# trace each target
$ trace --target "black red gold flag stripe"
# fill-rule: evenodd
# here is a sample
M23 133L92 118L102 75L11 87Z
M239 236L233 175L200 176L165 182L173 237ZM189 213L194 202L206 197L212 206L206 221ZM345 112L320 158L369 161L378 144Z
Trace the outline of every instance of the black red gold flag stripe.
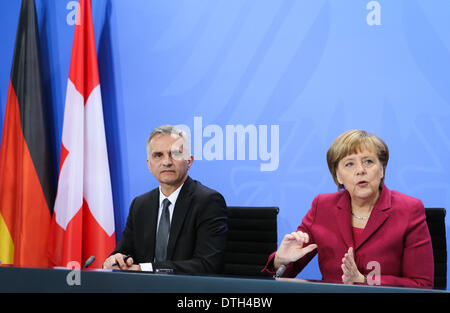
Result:
M2 265L7 264L18 266L28 266L47 267L49 263L47 255L47 247L49 230L54 199L54 188L52 170L52 162L48 129L46 105L43 94L39 56L39 45L36 12L34 0L23 0L20 12L5 113L0 152L0 261Z

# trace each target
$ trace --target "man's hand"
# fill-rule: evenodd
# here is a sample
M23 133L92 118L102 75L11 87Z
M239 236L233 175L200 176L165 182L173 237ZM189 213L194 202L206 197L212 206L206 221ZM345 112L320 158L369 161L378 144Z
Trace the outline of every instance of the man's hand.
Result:
M132 270L140 270L140 266L136 264L133 264L134 262L131 256L125 262L124 259L126 256L120 253L118 253L111 256L106 259L103 265L103 268L107 269L111 269Z

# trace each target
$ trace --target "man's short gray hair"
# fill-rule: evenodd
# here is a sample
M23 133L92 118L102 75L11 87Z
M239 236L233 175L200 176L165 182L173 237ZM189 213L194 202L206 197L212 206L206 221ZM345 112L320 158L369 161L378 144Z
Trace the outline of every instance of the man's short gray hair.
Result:
M150 141L157 135L174 135L179 136L184 139L183 140L183 151L185 154L185 159L187 159L191 156L190 149L190 139L187 133L182 129L176 126L170 125L162 125L160 126L155 128L151 133L148 138L146 148L147 146L147 153L149 158L150 156Z

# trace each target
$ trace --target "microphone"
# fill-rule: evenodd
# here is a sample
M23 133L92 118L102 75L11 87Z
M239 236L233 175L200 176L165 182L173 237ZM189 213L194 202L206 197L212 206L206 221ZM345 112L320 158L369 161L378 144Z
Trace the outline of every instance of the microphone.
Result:
M95 260L95 256L90 256L85 263L83 267L84 268L88 268Z
M276 272L274 276L276 278L281 277L284 273L286 269L286 266L285 265L281 265L277 271Z

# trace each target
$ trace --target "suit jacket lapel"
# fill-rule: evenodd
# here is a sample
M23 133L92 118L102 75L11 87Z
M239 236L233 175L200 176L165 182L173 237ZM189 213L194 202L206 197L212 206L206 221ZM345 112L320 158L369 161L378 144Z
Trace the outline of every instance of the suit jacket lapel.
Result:
M157 187L156 191L151 193L150 198L149 205L149 209L144 211L146 212L144 219L150 223L149 231L145 233L144 238L145 247L147 247L147 250L145 254L146 258L152 262L153 262L155 248L156 236L156 232L158 220L159 202L159 190Z
M180 191L180 193L176 201L171 223L169 239L167 250L167 258L172 259L176 242L180 233L182 227L187 213L190 207L190 203L192 199L192 195L194 187L194 183L190 177L188 177Z
M351 205L350 196L348 192L344 191L338 201L337 206L336 217L339 230L342 237L347 247L354 246L353 240L351 220Z
M391 197L389 189L385 185L382 190L379 198L373 209L369 219L363 232L360 240L358 244L355 248L355 250L357 249L367 241L384 223L390 216L389 211L391 207Z

